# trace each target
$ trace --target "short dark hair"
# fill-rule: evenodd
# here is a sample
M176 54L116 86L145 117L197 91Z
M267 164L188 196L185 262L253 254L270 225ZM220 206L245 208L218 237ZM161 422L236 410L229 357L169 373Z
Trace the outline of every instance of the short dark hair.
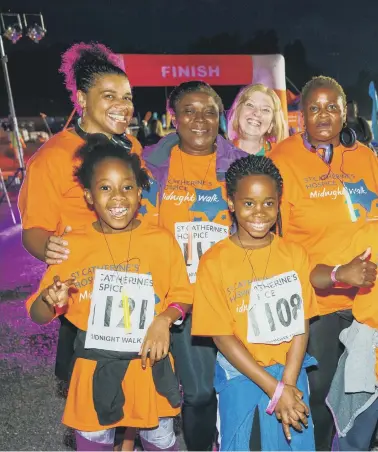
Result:
M77 103L76 94L78 90L82 91L86 93L93 85L98 76L111 74L122 75L127 78L126 72L122 69L122 64L120 58L104 45L92 42L88 44L82 43L76 44L70 47L62 56L62 62L59 71L65 76L65 83L67 90L71 92L71 99L78 111L82 111Z
M237 185L239 181L245 177L253 175L264 175L269 177L275 181L277 189L279 201L281 200L283 188L283 179L278 169L271 159L263 156L250 155L246 157L243 157L233 162L226 173L226 188L228 197L232 199L237 191ZM278 208L277 222L278 232L281 237L282 235L282 221L280 208Z
M190 82L185 82L175 87L169 96L167 105L168 109L176 113L177 104L181 100L183 96L189 93L199 92L203 92L207 94L214 99L219 109L219 113L223 113L224 109L223 103L220 97L216 92L210 85L205 82L201 81L188 81Z
M302 109L306 102L308 97L310 93L316 89L321 88L326 88L330 89L335 90L342 99L344 107L346 107L347 102L346 101L346 96L344 91L340 84L334 79L326 76L320 75L313 78L306 83L302 90L301 95L301 103Z
M123 147L116 144L111 141L103 134L89 134L86 143L77 151L76 155L81 161L80 167L75 168L74 175L82 186L89 190L94 170L97 165L105 159L112 158L121 160L127 164L133 172L138 186L143 189L149 190L150 186L149 179L147 172L141 165L141 161L137 154L127 152Z

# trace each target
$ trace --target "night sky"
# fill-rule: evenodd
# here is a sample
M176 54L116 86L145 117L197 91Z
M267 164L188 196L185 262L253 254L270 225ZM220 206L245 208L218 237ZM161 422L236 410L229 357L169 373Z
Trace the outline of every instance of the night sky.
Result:
M66 109L69 105L57 71L60 52L74 42L95 40L104 43L119 53L189 53L192 45L201 38L210 38L221 33L229 33L238 42L248 41L259 31L273 30L277 33L279 51L283 53L286 45L300 39L305 51L305 58L314 76L321 73L335 77L345 88L351 87L352 93L368 103L367 90L369 80L378 78L378 0L343 1L339 0L264 0L260 1L246 0L144 0L1 0L1 12L43 12L47 31L46 37L37 46L25 37L14 46L8 41L4 41L9 58L9 68L17 108L21 114L31 114L33 108L42 107L44 102L49 102L54 114L67 114ZM0 115L6 114L6 95L1 73L0 78ZM286 70L296 84L303 84L301 74L290 64ZM215 53L238 53L238 44L221 48ZM39 73L30 75L32 57L36 59ZM46 84L54 85L54 90L46 88ZM55 49L57 56L51 58Z

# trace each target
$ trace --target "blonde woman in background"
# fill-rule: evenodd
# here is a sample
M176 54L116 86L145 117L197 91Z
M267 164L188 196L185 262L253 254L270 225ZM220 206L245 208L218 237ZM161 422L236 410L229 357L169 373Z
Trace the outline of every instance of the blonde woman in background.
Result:
M261 156L266 155L276 143L278 143L288 136L286 124L279 97L272 89L262 84L255 84L244 87L237 96L228 114L228 137L237 147L250 154Z

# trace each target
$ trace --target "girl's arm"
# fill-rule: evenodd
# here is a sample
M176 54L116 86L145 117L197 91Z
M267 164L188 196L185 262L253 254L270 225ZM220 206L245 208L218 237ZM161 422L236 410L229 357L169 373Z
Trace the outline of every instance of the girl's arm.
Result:
M47 303L43 300L42 291L33 303L30 309L30 316L33 322L42 325L46 324L50 322L54 319L55 315L55 308Z
M307 347L309 335L309 322L307 319L305 322L305 333L294 337L290 348L287 354L286 364L282 378L282 382L289 385L293 386L297 386L297 381L302 365L304 357Z
M30 316L33 321L38 324L47 324L55 318L57 314L57 310L64 310L66 305L68 304L69 295L69 291L74 285L75 280L71 278L63 282L55 275L53 284L42 290L30 307Z

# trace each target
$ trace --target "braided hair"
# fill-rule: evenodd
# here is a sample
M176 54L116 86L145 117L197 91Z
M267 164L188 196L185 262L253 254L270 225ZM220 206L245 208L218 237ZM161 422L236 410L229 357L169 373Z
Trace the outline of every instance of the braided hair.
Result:
M341 98L344 108L346 108L347 101L346 100L346 96L344 91L340 84L334 79L326 76L320 75L313 78L306 83L302 90L301 95L301 102L302 110L311 92L319 88L325 88L330 89L336 91Z
M124 148L114 143L102 134L89 134L86 143L76 152L76 157L81 160L81 165L74 170L74 176L85 189L90 189L93 174L96 166L104 160L109 158L118 159L127 164L135 175L137 186L145 190L149 190L150 186L149 179L146 169L142 168L140 159L137 154L126 152Z
M283 179L278 169L270 158L261 156L249 155L250 156L240 158L232 163L226 173L226 188L228 197L232 199L237 191L238 182L245 177L253 175L264 175L269 177L275 181L278 194L279 201L281 201L283 189ZM278 208L277 220L276 223L279 236L282 236L282 220L280 208Z

